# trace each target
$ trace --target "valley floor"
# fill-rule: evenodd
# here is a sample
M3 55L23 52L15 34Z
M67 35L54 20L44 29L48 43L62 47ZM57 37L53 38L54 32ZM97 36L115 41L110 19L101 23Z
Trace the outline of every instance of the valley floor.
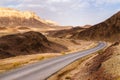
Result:
M9 70L17 68L22 66L27 65L31 63L39 62L39 61L53 57L59 56L72 53L75 52L85 50L95 46L96 44L96 42L88 41L76 40L64 39L56 38L48 37L48 41L49 40L56 43L60 44L68 48L68 50L64 52L61 51L61 53L46 53L40 54L42 53L38 54L27 55L12 57L4 59L1 59L0 62L0 70L1 74L3 72L5 72Z

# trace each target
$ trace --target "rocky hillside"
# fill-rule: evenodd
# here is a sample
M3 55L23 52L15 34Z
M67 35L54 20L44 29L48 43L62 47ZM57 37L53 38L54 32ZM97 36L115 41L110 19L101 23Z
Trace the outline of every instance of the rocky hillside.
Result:
M33 12L25 11L21 11L9 8L0 8L0 27L14 27L18 26L27 27L34 27L47 28L51 26L55 26L58 25L54 22L49 20L44 20L42 19L34 13Z
M82 27L76 26L78 27L73 27L69 29L60 30L50 31L47 32L48 36L56 37L63 38L69 38L74 34L79 32L85 29L87 29Z
M0 58L4 58L13 56L22 55L32 54L45 53L50 53L59 52L67 50L67 48L58 44L52 42L47 40L47 38L43 35L41 33L37 32L29 31L31 32L28 32L21 34L20 33L18 34L9 35L1 37L0 38Z
M88 60L87 60L84 62L82 63L84 64L80 65L80 69L79 72L78 72L71 78L74 78L70 80L120 80L120 46L119 42L117 42L113 44L103 51L99 52L99 54L97 54L97 55L93 57Z
M119 38L120 40L120 12L117 13L105 21L95 25L87 29L72 36L72 37L80 39L87 39L100 40L104 40L117 41Z

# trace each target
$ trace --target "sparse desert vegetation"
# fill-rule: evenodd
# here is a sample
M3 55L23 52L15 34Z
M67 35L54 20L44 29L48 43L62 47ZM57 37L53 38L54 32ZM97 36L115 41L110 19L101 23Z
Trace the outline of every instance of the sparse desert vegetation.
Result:
M39 54L25 55L24 56L22 55L23 56L12 57L4 59L0 59L0 73L6 72L6 71L20 67L26 65L33 63L38 62L42 60L54 57L60 56L63 55L59 53L53 54L55 53L44 53L46 54L42 53L44 54Z

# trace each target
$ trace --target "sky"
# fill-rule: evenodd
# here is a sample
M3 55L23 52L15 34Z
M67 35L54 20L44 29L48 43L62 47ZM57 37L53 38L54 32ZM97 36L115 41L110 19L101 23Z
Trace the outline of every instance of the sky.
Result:
M105 20L111 16L119 11L120 11L120 0L1 0L0 3L0 7L7 7L14 8L16 9L25 11L25 10L29 11L33 11L34 12L41 17L41 18L46 19L52 20L62 25L82 26L87 24L92 25L99 23Z

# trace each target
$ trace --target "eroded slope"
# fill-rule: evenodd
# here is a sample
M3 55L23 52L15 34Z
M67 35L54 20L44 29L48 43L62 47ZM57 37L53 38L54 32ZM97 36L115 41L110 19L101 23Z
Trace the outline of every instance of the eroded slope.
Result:
M116 40L120 39L120 12L118 12L118 13L114 15L110 18L103 22L95 25L87 29L76 34L71 37L71 38L75 37L73 38L81 39L85 39L89 40L87 39L96 40L103 40L114 41L118 41Z
M12 56L25 55L30 54L45 53L50 52L48 53L52 52L50 53L54 52L52 53L56 52L60 52L68 49L65 47L50 41L48 41L46 37L40 33L38 32L31 31L29 32L28 32L21 34L20 33L18 34L9 35L1 37L0 38L0 52L1 58L9 57Z

